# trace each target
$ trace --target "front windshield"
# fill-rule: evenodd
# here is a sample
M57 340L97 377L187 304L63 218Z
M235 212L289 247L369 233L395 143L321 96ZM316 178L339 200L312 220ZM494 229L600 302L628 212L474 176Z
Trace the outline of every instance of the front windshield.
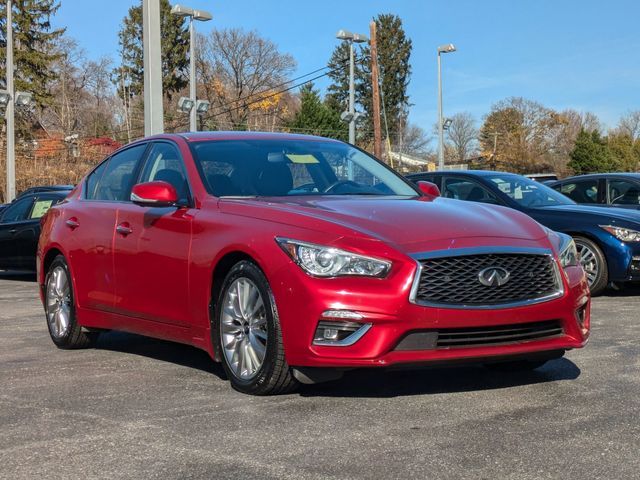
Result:
M513 175L504 175L496 174L488 177L495 184L501 192L509 197L521 206L527 208L544 207L548 206L567 205L576 204L574 202L560 193L540 183L521 176Z
M417 196L417 192L401 177L365 153L347 144L330 141L292 140L239 139L231 140L198 141L191 144L194 157L208 192L216 196L288 196L311 195L366 195Z

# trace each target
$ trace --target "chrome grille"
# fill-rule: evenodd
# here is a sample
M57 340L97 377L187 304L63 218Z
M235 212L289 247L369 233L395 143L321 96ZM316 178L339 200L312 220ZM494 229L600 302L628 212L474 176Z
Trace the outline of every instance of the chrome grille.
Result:
M530 302L551 297L562 292L554 261L550 255L514 253L488 253L441 257L420 260L421 273L413 294L416 302L426 304L475 307L504 305ZM502 285L485 285L480 282L479 275L484 269L498 268L509 273L508 281Z

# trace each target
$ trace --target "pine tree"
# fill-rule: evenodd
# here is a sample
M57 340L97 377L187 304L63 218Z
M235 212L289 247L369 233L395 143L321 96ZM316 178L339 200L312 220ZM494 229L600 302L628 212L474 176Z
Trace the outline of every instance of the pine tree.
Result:
M328 106L321 98L317 90L314 89L313 84L307 84L301 88L300 95L301 105L299 110L292 119L286 126L293 130L296 133L305 133L319 135L344 140L346 140L348 133L346 124L342 122L338 112Z
M391 135L398 139L402 126L407 124L406 119L410 105L407 90L411 73L410 56L413 42L406 36L400 17L392 14L381 14L374 19L377 25L378 58L380 74L381 92ZM371 63L369 46L365 45L360 49L355 47L356 100L360 110L365 112L366 117L358 131L371 131L373 110L371 75L370 67ZM331 69L330 77L332 82L328 89L328 100L333 108L341 104L343 112L347 108L349 84L349 43L343 42L334 49L328 65Z
M589 132L582 129L577 138L574 149L570 155L571 159L568 164L575 174L582 174L604 172L615 170L616 166L612 155L607 143L606 139L602 138L598 131Z
M187 85L189 61L188 57L189 45L189 33L183 17L171 14L171 6L168 0L160 0L161 41L162 59L163 91L169 98ZM119 35L121 66L114 70L113 80L121 94L123 82L126 86L127 93L133 95L141 95L143 91L144 79L143 63L142 24L142 4L130 8L128 14L124 19Z
M66 29L53 29L51 25L51 17L56 13L60 6L59 0L14 0L13 5L13 32L15 76L14 78L16 91L32 92L35 103L40 106L46 106L52 98L48 90L49 84L56 78L51 66L60 57L53 45L64 33ZM6 1L0 11L0 79L0 85L5 89L6 67Z
M380 14L375 19L377 30L377 46L382 100L385 108L391 135L400 137L402 125L406 125L406 121L410 104L407 91L411 73L410 57L412 48L412 41L406 36L400 16L390 14ZM365 46L362 51L363 58L358 71L358 77L357 92L358 100L367 115L366 123L370 129L372 122L373 110L371 76L370 46Z
M349 66L350 54L348 42L341 42L334 50L328 64L329 70L328 75L332 82L327 89L328 93L327 98L328 101L339 113L348 109L349 85ZM360 56L357 49L354 50L354 59L356 72L361 62Z

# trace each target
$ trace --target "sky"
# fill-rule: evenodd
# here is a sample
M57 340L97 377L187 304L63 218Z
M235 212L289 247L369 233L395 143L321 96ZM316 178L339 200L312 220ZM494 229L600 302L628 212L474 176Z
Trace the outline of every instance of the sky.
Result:
M464 110L472 113L479 123L495 102L510 96L520 96L537 101L554 109L572 108L595 113L607 127L614 127L624 112L640 109L640 34L638 27L640 0L348 0L324 0L320 2L285 0L179 0L187 6L211 11L214 21L196 24L198 31L205 33L213 28L238 27L256 31L276 43L280 51L291 54L297 61L296 77L325 66L336 44L335 33L341 29L368 34L369 20L381 13L393 13L401 16L407 36L414 42L411 58L412 73L409 91L411 106L410 121L429 131L436 122L437 108L437 83L436 50L438 45L454 43L458 51L443 56L443 101L445 117ZM61 0L61 7L54 20L54 26L66 26L68 34L77 40L91 58L108 55L117 60L117 33L129 7L136 4L136 0ZM325 89L326 81L320 80L315 85Z

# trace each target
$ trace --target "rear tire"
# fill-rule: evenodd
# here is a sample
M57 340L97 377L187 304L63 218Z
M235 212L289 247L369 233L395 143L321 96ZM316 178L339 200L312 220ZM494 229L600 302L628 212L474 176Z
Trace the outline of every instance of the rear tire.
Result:
M52 340L57 347L63 349L75 349L86 348L94 345L100 332L87 332L77 323L73 287L69 270L64 256L58 255L53 261L50 266L45 279L44 304L48 329Z
M598 245L590 239L579 236L575 236L574 240L581 259L580 261L587 276L590 290L592 296L596 296L602 293L606 288L608 284L608 268L606 259L602 251Z
M225 371L233 388L241 392L254 395L272 395L292 392L298 385L285 358L280 325L274 297L267 280L262 271L252 262L244 260L234 265L226 276L215 305L215 315L212 327L215 343Z

